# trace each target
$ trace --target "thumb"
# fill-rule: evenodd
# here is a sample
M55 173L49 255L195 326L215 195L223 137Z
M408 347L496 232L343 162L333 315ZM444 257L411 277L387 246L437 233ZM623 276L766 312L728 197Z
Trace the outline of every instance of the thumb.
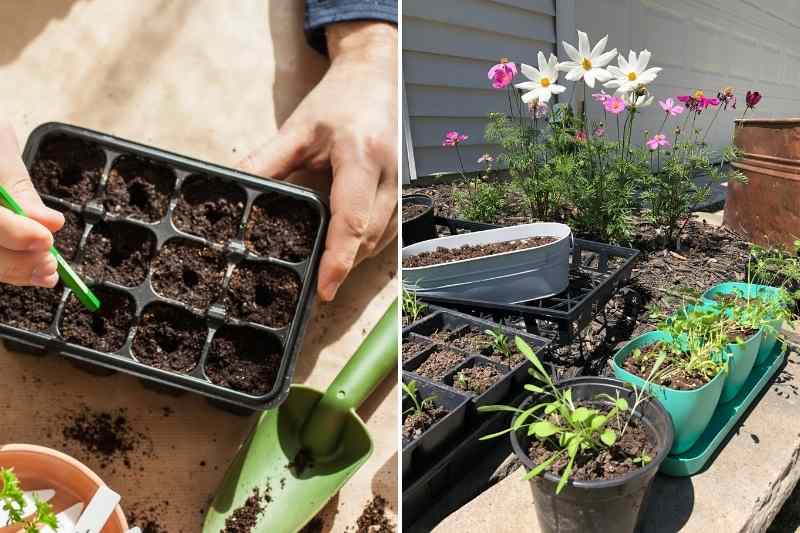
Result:
M269 141L252 152L240 162L237 166L244 171L251 174L283 180L303 166L307 152L307 137L294 128L281 131Z

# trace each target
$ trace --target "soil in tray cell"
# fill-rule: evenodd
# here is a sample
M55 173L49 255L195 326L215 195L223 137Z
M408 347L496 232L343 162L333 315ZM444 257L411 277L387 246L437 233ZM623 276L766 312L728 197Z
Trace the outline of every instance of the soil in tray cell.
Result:
M294 316L301 288L300 281L294 271L269 263L245 262L238 265L233 273L228 288L225 303L232 317L279 329L290 324Z
M514 366L522 362L526 358L516 348L515 341L512 336L506 335L506 349L500 349L494 345L489 335L478 327L471 326L449 340L448 344L454 347L467 352L481 354L497 362L510 366Z
M428 209L428 206L419 204L404 203L402 207L402 218L403 222L416 218Z
M417 368L413 370L417 375L435 380L439 380L452 369L464 361L465 355L448 349L448 348L439 345L434 351L432 351L422 364Z
M484 393L502 378L501 372L493 366L489 365L476 365L463 368L453 376L452 386L457 390L478 396Z
M641 467L632 461L645 454L653 458L658 454L653 440L646 430L646 426L640 425L636 418L632 418L624 434L620 437L618 432L618 439L613 446L594 453L579 453L576 457L573 471L570 476L571 480L606 480L618 478ZM541 441L535 438L531 440L528 455L535 464L542 464L559 449L554 443L552 438ZM556 460L548 470L556 476L560 476L570 460L565 453L563 458ZM598 409L606 415L611 410L607 405L600 406L594 405L590 402L576 402L578 406ZM558 423L554 418L553 422Z
M19 287L0 283L0 323L16 327L24 330L36 332L45 332L52 322L63 291L63 287L60 282L54 289L50 289L35 287Z
M87 310L77 299L74 295L70 294L67 302L60 329L62 337L68 342L97 350L103 352L117 352L124 344L135 317L135 304L131 297L121 292L103 287L97 287L92 289L102 303L99 310L93 313Z
M423 342L416 339L403 339L402 346L402 357L403 363L407 362L428 346L428 344Z
M156 222L165 216L168 208L170 197L174 191L175 181L175 174L170 168L148 160L134 156L122 156L114 164L109 174L103 203L106 209L113 214L129 216L147 222Z
M429 398L417 398L422 404L422 409L419 413L417 410L407 411L403 416L402 438L411 441L415 440L421 436L424 432L447 414L447 411L437 403L435 397L427 401L423 401Z
M623 363L623 368L632 374L640 377L646 381L651 374L653 366L657 359L657 355L662 347L662 343L656 343L641 348L639 355L635 352L627 357ZM688 374L683 369L679 369L670 372L668 376L657 377L653 383L677 390L693 390L701 387L708 383L709 379L701 374Z
M94 197L100 182L106 159L104 152L97 146L78 139L65 136L54 136L43 139L30 170L31 178L38 192L83 204Z
M108 281L129 287L137 286L144 282L155 245L155 236L148 229L125 222L112 222L96 225L88 235L82 261L83 270L88 277L98 282Z
M213 383L255 396L263 396L272 390L276 381L282 358L282 347L280 341L272 335L249 328L227 326L216 333L211 344L205 370L206 374Z
M132 351L137 360L145 364L164 370L185 373L192 371L198 363L206 338L207 331L204 321L199 317L183 309L165 304L156 303L146 307L133 340Z
M458 248L450 249L442 247L430 252L425 252L412 256L403 259L403 268L413 268L429 266L463 260L473 259L508 252L534 248L555 242L557 238L548 236L542 236L503 242L480 245L466 245Z
M191 176L182 185L177 203L172 213L173 221L177 229L187 233L198 235L218 243L223 243L237 236L243 215L246 198L245 192L236 184L203 176Z
M217 297L221 291L227 263L224 255L210 247L182 239L172 239L165 244L152 263L152 284L155 291L162 296L182 302L199 309L206 309Z
M65 224L59 231L54 234L54 245L65 259L70 260L74 259L79 246L80 240L83 234L85 226L83 219L78 213L69 210L61 211L65 218Z
M261 256L268 256L292 262L299 262L307 258L311 253L320 221L318 212L312 204L303 200L283 195L269 193L261 196L255 201L246 226L245 239L248 248Z

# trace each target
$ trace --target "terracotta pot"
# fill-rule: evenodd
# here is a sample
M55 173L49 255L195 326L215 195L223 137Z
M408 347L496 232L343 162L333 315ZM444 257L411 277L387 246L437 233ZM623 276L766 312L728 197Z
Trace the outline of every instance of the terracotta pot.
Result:
M56 496L49 502L57 514L80 501L87 505L98 488L106 484L93 472L76 460L60 452L40 446L23 444L0 445L0 467L13 469L24 490L51 489L55 490ZM124 533L128 531L127 519L118 505L101 533ZM0 527L0 533L15 533L19 531L19 526Z
M724 224L748 237L752 242L765 246L780 245L790 249L795 240L800 237L800 118L790 119L748 119L735 121L735 143L743 152L742 157L731 164L747 176L749 183L730 182L724 213Z

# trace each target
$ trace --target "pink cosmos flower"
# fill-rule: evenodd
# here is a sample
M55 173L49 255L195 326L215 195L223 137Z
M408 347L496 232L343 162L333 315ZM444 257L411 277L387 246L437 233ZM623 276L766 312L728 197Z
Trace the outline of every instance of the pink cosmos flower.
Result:
M583 142L587 140L587 135L584 131L580 130L582 131L577 131L575 135L575 140L579 142Z
M514 62L509 62L507 58L503 58L500 62L489 69L488 73L488 77L492 82L493 88L498 89L506 88L517 74L517 68Z
M489 162L490 163L494 161L494 157L490 154L486 153L488 154L484 154L476 161L479 163Z
M618 114L625 110L625 104L622 98L617 96L613 96L605 100L603 104L606 111L614 114Z
M664 101L659 101L659 104L664 111L671 116L675 116L679 115L683 112L685 108L679 104L675 103L672 98L668 98Z
M469 136L462 134L460 134L456 131L447 132L443 140L442 146L448 147L454 147L467 140Z
M612 97L608 94L603 90L602 89L600 93L593 93L592 96L593 100L599 103L603 103Z
M594 129L593 134L594 136L600 138L598 137L603 137L605 133L605 128L602 126L598 126Z
M648 140L646 144L650 150L655 150L662 146L669 146L669 142L664 134L657 134Z
M678 100L686 104L686 106L690 111L694 111L699 114L701 112L706 108L712 106L717 106L720 102L718 98L707 98L702 90L697 90L691 95L684 95L676 97Z

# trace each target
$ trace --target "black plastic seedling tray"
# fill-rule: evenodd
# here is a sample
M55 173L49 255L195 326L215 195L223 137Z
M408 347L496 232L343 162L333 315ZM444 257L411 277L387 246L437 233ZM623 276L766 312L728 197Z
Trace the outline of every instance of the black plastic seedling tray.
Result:
M274 407L286 398L315 290L318 265L329 216L327 207L314 192L295 186L264 179L86 129L51 122L36 129L29 137L23 156L35 184L47 204L64 212L70 227L57 234L57 245L100 297L103 305L96 316L82 309L69 291L0 286L0 337L38 352L53 352L97 366L132 374L156 385L199 393L225 404L260 410Z
M638 250L575 238L570 261L570 276L568 288L555 296L516 304L506 304L459 298L419 295L423 301L478 316L489 316L498 321L511 317L523 319L529 332L550 336L552 331L556 341L563 345L573 342L605 306L614 294L628 284L635 262L640 254ZM436 225L446 228L452 234L489 230L500 226L440 217L435 217Z

